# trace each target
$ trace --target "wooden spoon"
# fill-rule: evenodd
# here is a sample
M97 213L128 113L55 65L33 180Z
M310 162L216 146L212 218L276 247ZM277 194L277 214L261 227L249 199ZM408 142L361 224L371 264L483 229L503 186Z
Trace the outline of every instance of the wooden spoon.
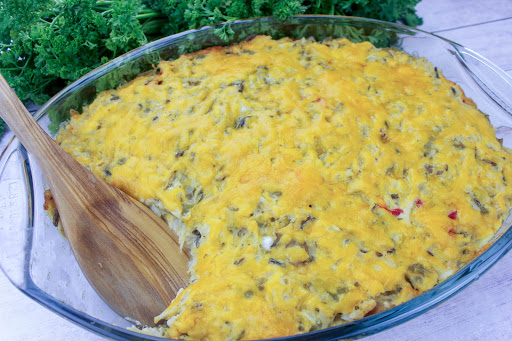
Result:
M83 167L56 144L35 121L0 74L0 115L10 127L21 142L36 160L47 180L54 196L65 233L81 268L88 280L104 301L123 317L129 317L149 325L153 325L153 317L161 313L176 295L179 289L186 286L189 278L187 267L190 256L186 250L181 251L178 240L167 224L141 203L102 180Z

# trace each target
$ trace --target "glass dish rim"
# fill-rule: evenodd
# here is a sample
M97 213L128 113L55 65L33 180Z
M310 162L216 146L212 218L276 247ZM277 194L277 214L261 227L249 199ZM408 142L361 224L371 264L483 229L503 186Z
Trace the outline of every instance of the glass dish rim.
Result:
M277 19L271 16L257 17L253 18L236 20L231 23L223 23L211 26L204 26L196 29L192 29L161 38L134 49L92 70L67 86L53 96L35 112L33 116L36 120L45 114L46 109L70 90L95 79L103 75L114 68L120 66L115 64L122 60L124 62L132 60L150 50L162 47L180 38L196 33L215 30L229 24L231 26L237 26L243 24L270 22L282 22L297 19L322 19L345 20L351 20L359 22L365 22L387 26L406 31L412 31L426 34L442 40L454 46L468 50L485 60L488 60L460 44L448 39L427 31L401 24L363 17L337 15L317 14L314 15L308 14L306 15L295 15L291 18L283 20ZM493 66L497 68L493 63L489 62Z
M277 338L274 340L309 340L347 338L369 335L405 322L426 311L449 298L478 278L484 273L512 248L512 230L510 226L492 245L454 274L433 288L413 299L380 313L342 325L307 333ZM49 295L37 289L29 279L27 287L19 289L34 300L56 313L82 327L100 335L116 339L131 340L164 340L163 338L144 335L110 324L70 307ZM135 49L91 71L66 87L54 96L39 109L33 116L37 119L41 118L46 112L48 108L79 87L93 81L127 62L142 56L148 52L168 46L184 37L203 32L212 31L225 25L221 24L186 31L162 38ZM298 15L291 18L301 20L328 19L347 22L369 23L402 30L404 32L412 32L424 34L441 40L455 47L457 51L466 50L486 61L485 58L457 43L429 32L404 25L367 18L329 15ZM235 26L256 23L274 23L285 22L272 17L261 17L234 21L230 25ZM490 66L500 70L493 63L489 62Z

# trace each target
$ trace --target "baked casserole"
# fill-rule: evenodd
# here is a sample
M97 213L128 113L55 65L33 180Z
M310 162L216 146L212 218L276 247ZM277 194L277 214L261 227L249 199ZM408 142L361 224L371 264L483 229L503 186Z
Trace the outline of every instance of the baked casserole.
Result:
M490 123L458 86L443 77L442 72L427 61L394 49L379 49L368 43L354 43L342 38L317 42L311 39L291 40L258 36L237 45L210 48L169 61L162 61L154 72L144 74L116 90L103 92L79 115L76 111L58 134L57 143L81 163L118 188L143 201L166 220L193 255L190 266L191 282L155 321L166 321L160 328L145 328L141 331L178 339L228 340L269 338L307 332L353 321L400 304L437 285L481 252L509 214L512 191L507 182L511 177L511 152L500 144Z

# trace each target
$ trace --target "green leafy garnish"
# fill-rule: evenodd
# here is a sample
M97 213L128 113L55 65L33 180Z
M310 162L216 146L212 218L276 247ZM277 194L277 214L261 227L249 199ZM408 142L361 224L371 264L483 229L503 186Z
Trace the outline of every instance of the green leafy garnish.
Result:
M365 0L312 0L308 1L294 0L94 0L0 0L0 71L23 102L32 101L39 106L68 84L95 68L120 55L156 39L186 30L226 22L214 32L225 41L234 34L229 24L238 19L263 16L274 16L280 19L287 19L297 14L322 14L360 16L394 22L401 21L414 27L422 23L414 10L419 0L385 0L381 1ZM369 36L371 43L383 45L389 37ZM0 119L0 134L4 129L4 124Z

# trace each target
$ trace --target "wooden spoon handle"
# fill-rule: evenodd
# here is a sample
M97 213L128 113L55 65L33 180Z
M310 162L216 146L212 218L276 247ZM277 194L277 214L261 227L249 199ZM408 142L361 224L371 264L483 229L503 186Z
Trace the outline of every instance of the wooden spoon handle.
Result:
M98 194L90 191L90 181L97 182L96 177L82 166L61 148L57 144L39 125L21 102L2 75L0 73L0 117L2 117L23 145L36 160L38 165L44 174L53 193L59 197L76 202L77 206L84 205L94 196ZM81 197L75 197L81 193ZM57 203L60 200L56 198Z
M14 92L0 73L0 115L25 147L36 159L40 167L44 167L48 164L52 165L52 170L61 173L62 165L62 159L71 159L76 162L59 147L56 144L39 125L18 98ZM43 173L48 174L48 169L43 169ZM44 162L39 161L44 160Z
M82 270L91 284L107 303L124 317L129 316L147 324L152 324L152 318L162 312L176 295L179 290L188 284L188 261L190 256L187 250L181 250L178 239L170 230L166 223L138 201L115 188L88 171L63 150L49 137L28 112L0 74L0 115L10 127L28 151L35 157L47 180L54 195L66 235Z

